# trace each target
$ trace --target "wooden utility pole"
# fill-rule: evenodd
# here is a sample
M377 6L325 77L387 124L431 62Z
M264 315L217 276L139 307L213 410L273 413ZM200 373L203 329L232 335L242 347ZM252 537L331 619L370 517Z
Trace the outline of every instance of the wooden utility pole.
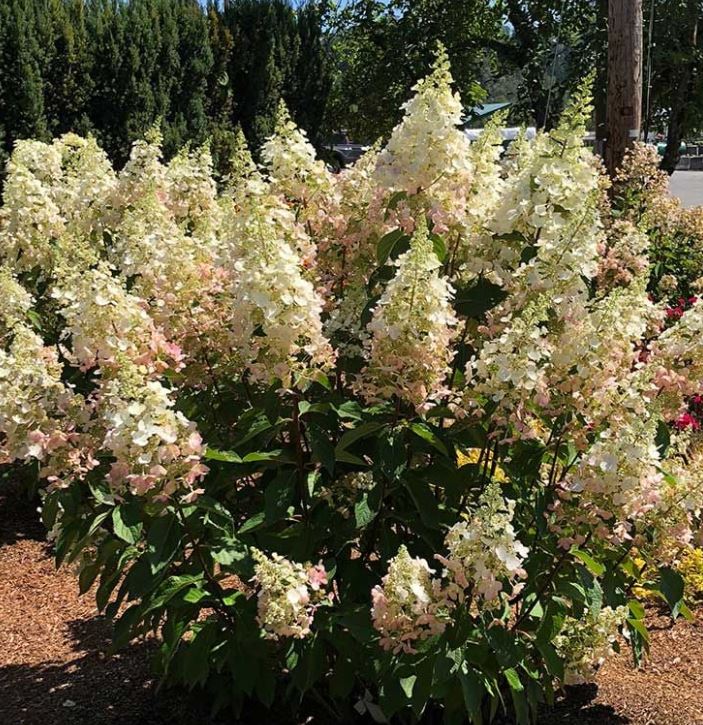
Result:
M642 0L609 0L608 21L608 85L606 118L607 134L605 149L605 162L609 173L613 175L621 163L627 147L639 137L642 117L642 47L643 41Z

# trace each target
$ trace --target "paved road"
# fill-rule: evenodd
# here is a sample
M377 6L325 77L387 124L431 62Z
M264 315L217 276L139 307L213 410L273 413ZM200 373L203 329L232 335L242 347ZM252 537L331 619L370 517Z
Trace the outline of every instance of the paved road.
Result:
M690 207L699 205L703 205L703 171L676 171L671 178L670 183L670 191L672 195L680 198L684 206Z

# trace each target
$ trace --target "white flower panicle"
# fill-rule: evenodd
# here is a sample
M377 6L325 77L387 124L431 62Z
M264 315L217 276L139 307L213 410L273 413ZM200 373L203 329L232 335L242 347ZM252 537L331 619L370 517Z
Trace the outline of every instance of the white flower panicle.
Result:
M456 317L451 306L453 290L447 279L439 274L440 263L434 250L426 225L421 224L411 239L409 250L400 255L395 264L397 272L387 286L373 311L373 316L367 328L371 336L365 343L367 366L362 370L358 384L361 394L368 400L383 400L396 396L421 411L429 400L437 400L446 390L445 382L450 372L450 365L454 355L451 345L455 335Z
M229 250L227 263L232 264L234 304L248 321L248 329L242 337L248 348L241 351L254 381L267 382L277 378L287 383L296 376L315 376L314 368L329 368L334 363L334 353L323 333L322 320L323 300L305 274L305 263L301 253L301 239L305 239L304 233L298 228L293 215L281 198L273 195L260 177L256 176L246 182L246 200L244 205L226 214L225 225Z
M7 165L7 176L3 191L3 205L0 214L0 257L16 271L29 271L37 267L50 271L53 266L53 246L64 231L65 220L50 191L52 184L61 176L61 153L58 147L35 141L18 141Z
M660 454L656 443L657 420L641 416L641 411L628 411L626 407L621 420L614 419L609 427L601 432L573 472L566 477L561 494L561 502L555 506L557 514L566 507L568 526L593 532L595 536L618 543L631 537L632 521L641 519L659 504L663 477L660 468ZM560 544L567 548L579 539L565 536Z
M450 71L448 58L444 49L440 48L431 74L416 84L413 89L415 95L403 106L405 113L403 120L393 131L387 144L378 156L375 177L379 185L393 191L404 191L411 195L429 189L442 178L467 180L471 178L472 168L468 138L456 127L461 123L463 110L460 98L451 88L453 81Z
M470 514L468 519L454 524L447 534L445 542L448 552L446 556L436 555L437 560L445 566L452 583L449 588L449 596L462 602L467 589L471 589L486 607L495 604L501 592L511 593L515 591L519 580L527 576L521 564L528 554L528 550L517 538L512 522L516 502L504 499L498 481L491 481L479 498L477 509ZM505 582L512 589L506 591Z
M434 572L424 559L411 557L406 547L401 546L396 556L389 561L388 572L383 578L381 586L376 586L372 591L372 617L374 626L381 636L380 645L385 649L400 652L412 653L416 642L442 633L450 619L451 604L443 591L440 579L432 576Z
M553 643L558 655L565 663L565 684L578 684L593 681L598 669L615 651L614 647L618 637L619 630L624 624L627 618L627 607L622 606L616 608L604 607L597 612L589 611L580 619L567 616L559 633L554 637Z
M316 159L314 147L310 144L304 131L298 128L291 118L285 102L281 99L278 109L274 134L266 140L261 149L261 157L271 176L273 190L297 202L310 202L316 195L329 193L331 185L330 175L322 161Z
M216 236L219 220L220 210L217 199L217 189L213 176L213 160L208 144L193 150L184 148L170 161L166 169L166 182L168 186L168 204L177 224L190 232L193 236L209 242Z
M522 145L514 166L514 172L508 175L500 200L495 207L490 227L495 245L505 247L492 255L497 261L493 271L513 293L510 304L513 308L546 291L556 296L573 297L586 292L586 282L596 274L599 249L603 241L603 230L598 207L600 188L599 168L591 151L585 148L582 141L584 131L583 114L590 107L586 96L582 93L577 95L558 127L548 134L542 133L527 146Z
M257 590L257 620L267 638L271 639L288 638L303 639L310 634L316 610L321 606L330 603L332 595L326 591L328 584L327 574L322 564L315 565L293 562L275 553L269 556L254 548L252 554L255 564L253 581Z
M0 346L4 341L6 336L19 326L25 324L27 316L34 302L32 295L21 285L8 266L0 266Z

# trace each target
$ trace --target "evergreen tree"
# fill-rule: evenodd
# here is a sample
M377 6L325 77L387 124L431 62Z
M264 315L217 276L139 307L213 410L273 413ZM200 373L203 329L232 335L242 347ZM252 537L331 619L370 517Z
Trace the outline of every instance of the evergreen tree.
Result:
M178 55L180 62L180 73L177 77L177 83L170 95L171 113L163 113L167 121L164 138L164 147L167 153L174 153L186 142L202 143L206 139L209 129L207 113L207 99L208 83L213 66L213 56L210 48L209 31L207 18L195 0L179 0L173 3L178 29Z
M323 28L327 4L323 2L308 2L297 10L297 27L299 39L299 52L293 78L288 79L291 87L286 99L296 122L307 131L309 137L314 144L322 141L320 134L327 107L327 103L332 86L332 73L331 52L326 43Z
M224 14L225 22L235 40L229 75L234 95L235 116L253 147L258 148L273 131L275 116L281 97L285 98L284 90L287 84L294 76L299 47L295 13L291 5L284 0L239 0L228 4Z
M0 117L3 123L2 148L6 154L10 151L15 140L22 138L34 138L45 139L49 136L46 122L39 50L32 20L32 5L21 0L8 0L0 5Z
M47 139L66 132L93 133L117 166L126 162L132 143L159 120L163 126L165 155L174 154L185 142L200 143L209 138L218 169L223 176L238 141L235 129L239 123L255 148L273 131L274 118L281 98L286 101L295 120L308 130L314 140L319 136L331 80L323 29L325 4L316 0L296 10L289 0L232 0L220 11L217 0L209 0L207 5L197 0L1 0L0 5L0 162L3 166L14 140L28 137Z
M233 97L229 77L229 71L234 45L232 36L216 6L210 3L207 10L208 19L209 41L213 59L213 63L208 82L207 99L207 112L210 123L211 150L215 167L220 177L225 177L232 173L231 163L237 148L237 135L233 120Z

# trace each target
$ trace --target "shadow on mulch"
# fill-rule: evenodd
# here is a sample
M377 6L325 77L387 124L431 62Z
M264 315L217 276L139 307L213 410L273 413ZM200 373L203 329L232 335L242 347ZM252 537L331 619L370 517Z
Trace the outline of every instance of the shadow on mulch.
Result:
M152 673L150 663L156 647L156 642L138 642L110 657L105 653L110 641L110 623L103 618L97 617L90 620L77 620L67 623L74 650L87 653L69 662L49 662L36 665L10 665L0 668L0 721L5 725L155 725L204 725L215 722L184 694L157 693L157 683Z
M40 520L38 513L39 500L38 496L30 494L27 487L5 478L0 478L0 546L11 545L18 541L27 539L44 542L46 541L46 530Z
M567 687L563 698L557 701L553 708L544 708L539 719L539 725L627 725L631 723L630 719L618 714L610 705L592 704L598 693L598 688L596 684L586 684Z

